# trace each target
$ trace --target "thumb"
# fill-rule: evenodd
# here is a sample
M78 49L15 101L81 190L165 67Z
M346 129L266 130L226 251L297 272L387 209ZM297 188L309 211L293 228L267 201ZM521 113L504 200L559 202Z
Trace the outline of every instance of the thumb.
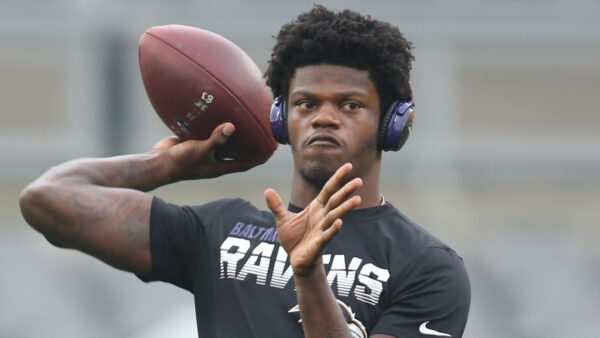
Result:
M275 217L276 223L280 223L287 215L289 212L283 205L282 201L280 197L276 191L272 189L267 189L264 194L267 205Z
M225 122L214 129L211 135L207 141L207 145L210 149L218 146L224 144L234 132L235 128L233 124L228 122Z

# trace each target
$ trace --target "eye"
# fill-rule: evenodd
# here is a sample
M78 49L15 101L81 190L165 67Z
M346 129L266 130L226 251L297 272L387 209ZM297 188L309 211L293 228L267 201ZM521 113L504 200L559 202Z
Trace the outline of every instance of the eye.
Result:
M351 102L347 102L343 104L342 109L345 110L354 111L359 109L363 107L358 103L353 101Z
M313 109L315 106L312 102L308 101L300 101L296 103L296 107L300 110L302 111L309 110Z

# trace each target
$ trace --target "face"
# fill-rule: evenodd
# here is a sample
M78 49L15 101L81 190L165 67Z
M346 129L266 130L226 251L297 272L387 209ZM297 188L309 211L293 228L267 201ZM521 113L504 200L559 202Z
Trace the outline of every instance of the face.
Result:
M347 161L353 164L353 177L362 176L380 159L380 153L377 149L377 133L379 122L379 97L374 84L370 79L368 72L343 66L329 65L312 65L298 68L290 83L288 102L288 131L296 170L306 182L320 189L336 170Z

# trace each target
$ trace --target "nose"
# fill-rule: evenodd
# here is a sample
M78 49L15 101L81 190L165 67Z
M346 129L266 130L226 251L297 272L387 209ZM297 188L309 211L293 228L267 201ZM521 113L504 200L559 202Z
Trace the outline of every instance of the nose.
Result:
M311 121L311 124L315 129L320 128L337 128L340 126L340 122L337 109L337 106L331 103L323 103L316 112Z

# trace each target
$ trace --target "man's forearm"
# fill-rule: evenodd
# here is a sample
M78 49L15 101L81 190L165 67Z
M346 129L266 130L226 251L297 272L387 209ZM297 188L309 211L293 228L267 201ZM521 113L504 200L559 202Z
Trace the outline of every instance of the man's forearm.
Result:
M98 185L108 187L128 188L143 191L150 191L160 186L174 182L180 179L178 174L173 169L172 162L168 160L167 152L158 152L154 151L148 153L102 158L87 158L69 161L51 169L38 180L45 181L59 181L65 183Z
M348 326L335 297L327 281L325 271L321 264L312 275L306 276L294 276L297 291L297 295L305 337L352 337Z

